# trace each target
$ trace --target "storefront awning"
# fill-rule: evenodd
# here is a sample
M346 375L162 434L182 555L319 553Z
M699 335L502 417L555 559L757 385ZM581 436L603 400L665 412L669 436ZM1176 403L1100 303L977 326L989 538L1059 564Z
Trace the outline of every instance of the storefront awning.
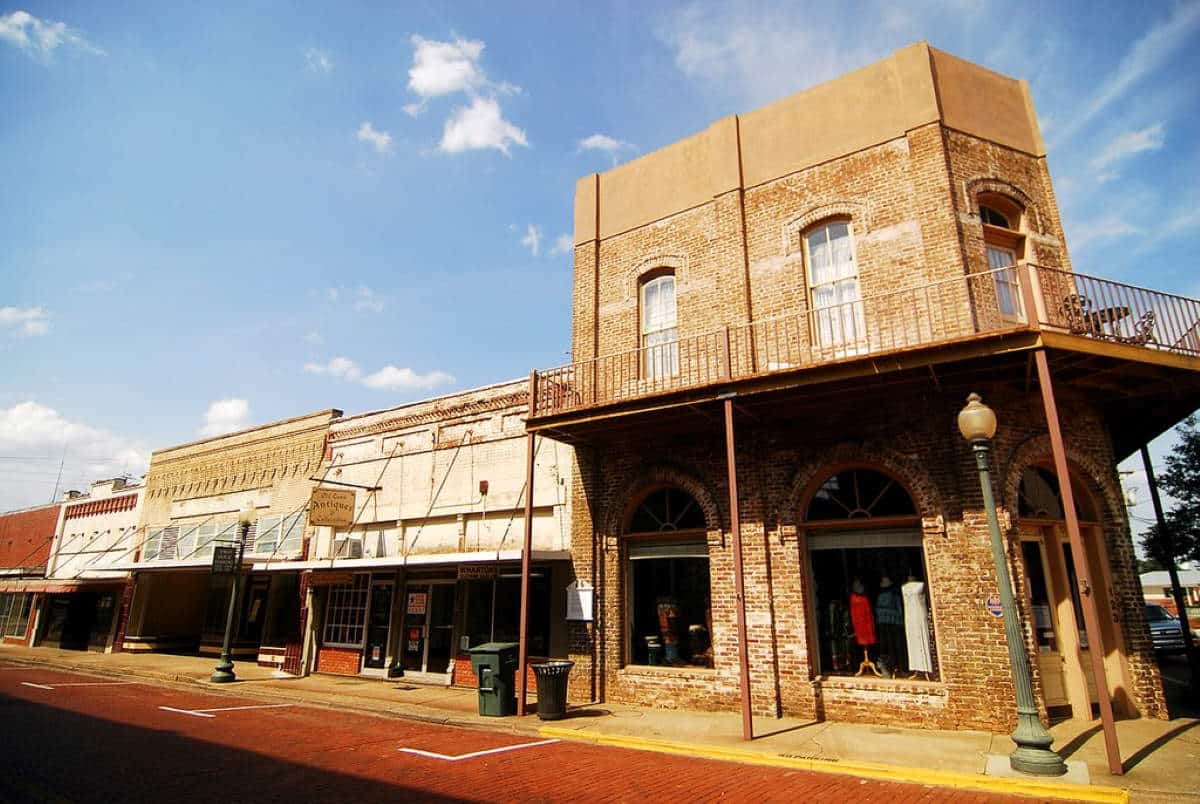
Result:
M370 569L462 564L467 563L490 563L520 561L521 549L499 551L484 551L426 554L349 559L328 559L311 561L268 562L254 563L252 569L256 571L339 570L349 571ZM530 558L535 561L571 560L570 550L533 550Z

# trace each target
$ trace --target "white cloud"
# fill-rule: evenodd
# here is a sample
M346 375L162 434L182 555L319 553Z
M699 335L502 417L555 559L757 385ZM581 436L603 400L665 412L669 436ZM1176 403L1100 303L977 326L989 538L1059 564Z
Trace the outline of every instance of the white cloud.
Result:
M427 39L415 34L411 39L414 49L413 64L409 71L408 88L424 99L481 88L487 80L478 62L486 45L481 41L457 38L452 42L444 42Z
M578 146L578 152L590 151L608 154L614 165L623 152L635 152L639 150L636 145L599 133L595 133L579 141Z
M33 401L24 401L7 408L0 408L0 454L17 459L5 462L4 470L12 476L0 484L0 511L46 502L53 491L61 460L65 465L59 492L69 488L78 488L93 480L108 478L125 473L141 474L145 471L149 451L139 442L81 422L68 419L54 409Z
M325 375L348 381L355 381L362 376L361 368L352 360L344 357L334 357L326 363L306 363L303 368L304 372L312 374Z
M309 48L305 50L304 55L307 69L311 72L327 75L333 71L334 67L334 63L331 55L328 51L316 48Z
M198 433L203 437L212 437L244 429L250 426L250 408L247 400L238 398L230 398L212 402L204 414L204 423Z
M379 313L383 311L385 304L384 297L377 293L367 286L359 286L355 292L355 299L353 305L353 310L361 312L372 312Z
M310 331L303 336L304 341L312 345L323 345L325 341L321 333L317 331Z
M1170 17L1153 26L1132 45L1114 72L1102 81L1080 112L1074 114L1068 124L1056 131L1052 147L1063 144L1090 125L1092 121L1147 76L1158 70L1183 47L1194 42L1200 23L1200 2L1177 4Z
M549 252L549 256L558 256L566 254L573 254L574 250L573 238L568 234L559 234Z
M19 10L5 16L0 16L0 40L8 43L29 54L48 59L59 48L65 46L97 55L105 55L104 51L90 44L80 33L69 28L65 23L39 19L25 11Z
M1092 244L1130 235L1139 234L1141 230L1129 222L1123 215L1110 214L1077 225L1070 230L1068 236L1068 245L1071 251L1078 253Z
M366 142L372 144L377 153L383 154L390 153L392 146L392 137L389 132L376 130L370 121L364 121L357 130L356 137L359 141Z
M535 257L539 256L541 247L542 237L542 231L540 227L533 224L528 224L524 235L520 240L521 245L525 246L531 253Z
M39 306L26 308L8 307L0 307L0 329L7 330L13 337L32 337L46 334L49 329L49 313L43 308Z
M456 107L450 118L445 123L443 135L439 148L445 153L458 153L470 150L497 149L507 156L511 156L510 147L516 145L527 147L528 143L525 132L504 118L498 102L493 98L475 97L469 107Z
M1121 161L1138 154L1161 149L1166 141L1163 123L1158 123L1143 129L1122 133L1105 147L1103 151L1091 161L1092 170L1104 171Z
M435 370L424 373L418 373L409 368L399 368L392 365L388 365L362 379L363 384L370 388L382 390L404 390L427 389L453 381L454 377L444 372Z

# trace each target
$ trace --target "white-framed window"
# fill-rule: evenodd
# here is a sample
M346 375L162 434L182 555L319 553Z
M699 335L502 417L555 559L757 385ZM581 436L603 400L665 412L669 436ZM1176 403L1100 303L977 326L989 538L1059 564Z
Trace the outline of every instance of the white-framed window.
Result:
M808 232L805 237L806 260L808 267L816 340L822 346L851 346L865 341L866 329L850 221L833 221L820 226Z
M32 595L24 593L1 593L0 598L0 635L23 637L26 632L31 611Z
M367 601L369 584L369 574L356 574L352 583L329 586L322 645L360 648L364 642Z
M291 556L299 555L303 547L303 535L306 522L306 513L302 511L284 518L281 524L280 531L281 535L278 553L282 555Z
M649 379L672 377L679 373L679 350L678 343L675 275L663 274L648 280L642 284L640 292L641 320L641 342L644 376Z
M1017 258L1015 250L998 245L986 244L988 268L994 271L998 307L1002 316L1009 318L1018 318L1020 314L1020 294L1016 271Z
M273 555L276 551L279 542L280 528L283 518L279 516L267 516L260 518L257 522L257 531L252 552L261 555Z
M152 561L159 558L160 549L162 538L163 528L149 528L143 547L141 561Z

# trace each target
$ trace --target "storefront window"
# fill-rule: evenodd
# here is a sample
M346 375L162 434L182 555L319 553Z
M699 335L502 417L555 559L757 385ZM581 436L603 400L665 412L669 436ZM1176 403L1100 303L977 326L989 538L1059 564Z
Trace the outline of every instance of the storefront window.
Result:
M710 573L704 514L695 499L680 489L667 488L651 493L634 511L626 541L627 577L630 589L628 626L631 664L649 665L713 667L711 638L712 628Z
M363 643L369 578L368 574L358 574L352 583L336 585L329 587L324 630L323 644L347 647L361 647Z
M809 507L806 522L817 636L819 672L825 675L934 679L938 678L936 648L920 527L913 501L899 484L884 474L866 469L849 469L832 476L821 486Z
M464 582L467 588L467 612L465 628L469 646L473 647L490 641L503 642L518 642L521 577L511 574L501 574L495 581L495 614L493 619L493 581L484 579ZM529 630L528 652L535 656L549 656L550 608L551 603L548 570L534 570L530 577Z
M30 616L33 596L29 594L19 593L2 593L0 597L0 635L7 636L24 637L27 629Z

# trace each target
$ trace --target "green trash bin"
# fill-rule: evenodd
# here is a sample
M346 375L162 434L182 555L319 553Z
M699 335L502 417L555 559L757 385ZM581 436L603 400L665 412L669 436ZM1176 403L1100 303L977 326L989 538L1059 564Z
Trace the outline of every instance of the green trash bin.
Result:
M481 716L503 717L516 715L517 709L515 681L518 647L517 643L493 643L480 644L469 650L474 671L478 681L478 711Z

